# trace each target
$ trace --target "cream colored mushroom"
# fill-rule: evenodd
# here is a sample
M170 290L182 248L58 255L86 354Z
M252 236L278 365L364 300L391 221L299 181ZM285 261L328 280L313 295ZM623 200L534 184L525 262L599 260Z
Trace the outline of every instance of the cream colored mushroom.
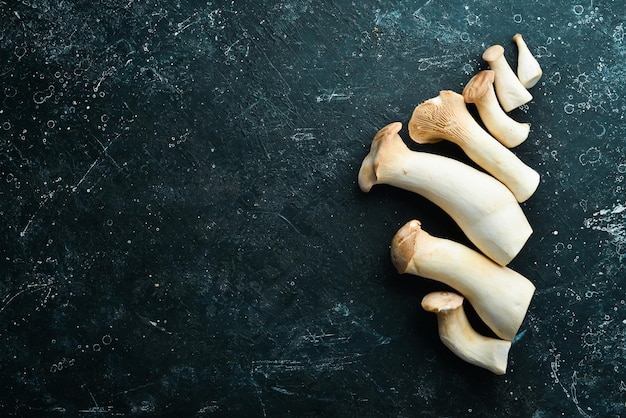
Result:
M501 107L497 99L493 85L495 72L492 70L484 70L477 73L468 83L463 90L462 94L466 103L473 103L476 107L483 123L490 133L500 142L507 147L511 148L517 146L526 140L529 134L530 128L530 124L517 122L506 114Z
M374 184L387 184L417 193L428 199L448 213L474 244L485 254L499 264L506 265L517 255L533 231L521 208L510 191L502 184L487 174L454 159L428 153L412 151L408 148L398 134L402 126L398 121L384 127L374 137L370 151L363 161L358 176L358 182L361 189L367 193Z
M484 51L482 57L489 65L491 69L495 71L495 78L494 83L497 97L504 110L508 112L532 100L532 96L522 84L506 60L503 47L499 45L494 45Z
M424 310L435 313L437 317L440 341L455 354L466 362L486 369L498 375L502 375L506 373L508 358L511 342L499 339L486 337L476 332L469 322L463 307L464 297L452 292L433 292L425 296L421 303Z
M407 223L397 232L392 241L391 260L399 273L407 273L438 281L451 287L466 297L482 320L489 326L498 337L510 341L514 338L523 321L536 287L522 275L509 268L498 265L481 254L459 243L450 240L434 237L422 229L419 221L413 220Z
M521 34L519 33L513 36L513 40L516 44L518 48L517 76L523 86L528 89L536 85L542 75L542 70L540 65L529 49Z
M409 122L409 137L420 144L437 142L444 138L458 144L471 159L509 188L519 202L525 201L534 193L538 186L540 178L539 174L520 160L517 156L499 142L480 126L469 112L462 95L445 89L437 97L427 100L416 107Z

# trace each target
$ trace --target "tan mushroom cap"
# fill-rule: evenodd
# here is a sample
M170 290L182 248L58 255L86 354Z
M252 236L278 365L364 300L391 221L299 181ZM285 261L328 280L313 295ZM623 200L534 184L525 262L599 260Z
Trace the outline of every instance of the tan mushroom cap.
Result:
M393 122L380 129L376 134L372 142L370 151L362 163L358 176L358 184L362 191L369 192L377 180L377 172L379 164L374 162L379 154L379 152L384 154L386 148L380 146L389 139L397 135L402 128L402 123L398 122Z
M488 61L486 62L494 61L501 57L504 53L504 48L500 45L493 45L484 51L482 56L483 60Z
M495 72L492 70L482 70L472 77L464 89L462 94L466 103L474 103L478 101L488 93L491 85L493 85L495 78Z
M426 295L422 300L421 305L424 310L436 313L456 309L463 305L464 297L456 293L443 291L438 292L433 292Z
M408 125L409 133L410 138L415 142L421 144L435 143L447 139L464 137L470 123L475 121L464 118L472 117L467 111L464 99L460 94L450 90L441 90L439 95L423 102L414 109L413 113Z
M420 221L416 220L412 220L397 232L393 238L392 245L393 250L391 253L392 263L400 274L405 273L411 260L412 260L418 235L422 230Z

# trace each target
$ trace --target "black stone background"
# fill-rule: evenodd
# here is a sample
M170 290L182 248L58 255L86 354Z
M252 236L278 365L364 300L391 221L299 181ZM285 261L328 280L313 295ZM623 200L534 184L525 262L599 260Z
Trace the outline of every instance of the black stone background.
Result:
M0 2L0 303L0 407L3 416L421 416L617 417L626 415L624 262L626 243L623 179L626 168L624 131L626 68L625 5L620 1L324 1L5 0ZM357 171L375 132L391 121L407 122L414 106L447 88L459 92L472 75L486 67L480 56L485 48L499 42L514 67L517 53L510 37L520 31L544 68L544 78L532 91L534 100L511 115L533 124L530 138L513 151L543 176L539 190L523 207L535 232L511 266L533 281L538 289L510 356L508 375L498 376L459 361L438 340L435 316L420 309L420 298L440 285L420 278L396 275L389 260L389 242L398 227L417 217L430 233L468 243L446 214L419 196L381 185L364 195L356 186ZM467 160L450 143L418 148Z

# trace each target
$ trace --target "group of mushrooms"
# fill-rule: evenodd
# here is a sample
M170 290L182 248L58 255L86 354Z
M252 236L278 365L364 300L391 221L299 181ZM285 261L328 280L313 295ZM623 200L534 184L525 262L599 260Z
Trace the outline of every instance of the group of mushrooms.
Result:
M445 139L456 143L483 171L457 160L432 153L410 150L399 135L402 124L396 121L384 127L375 135L369 152L362 162L358 178L360 189L367 193L374 184L387 184L420 194L448 213L479 251L450 240L433 236L423 230L418 220L410 220L392 238L391 259L399 273L407 273L441 282L458 292L444 291L430 293L422 299L422 308L437 314L439 335L443 343L458 356L469 363L485 368L496 374L505 374L511 343L523 321L536 287L526 278L506 266L518 254L531 234L532 229L520 206L536 191L540 180L539 174L523 162L509 149L520 144L529 136L530 124L516 122L507 113L533 99L528 90L541 78L542 69L519 33L512 37L518 48L517 75L505 59L503 46L495 45L485 50L482 56L491 69L478 72L467 84L461 94L447 90L417 106L409 122L409 137L418 144L433 143ZM464 298L470 303L477 314L498 338L483 336L473 329L463 308ZM475 106L483 126L472 116L466 106L471 103Z

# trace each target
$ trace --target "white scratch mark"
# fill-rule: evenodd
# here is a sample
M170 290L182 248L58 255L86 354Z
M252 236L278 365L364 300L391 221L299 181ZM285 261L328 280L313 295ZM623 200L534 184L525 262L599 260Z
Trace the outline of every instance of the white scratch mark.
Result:
M267 379L279 374L301 372L313 372L317 373L329 371L339 371L343 370L348 366L355 363L362 354L356 353L351 356L341 356L324 358L314 361L303 361L286 359L272 360L261 360L252 362L252 374L262 374Z
M336 89L330 89L321 94L316 97L316 102L320 103L323 102L330 102L334 100L342 101L343 100L349 100L352 96L351 92L344 93L340 92L336 92Z
M76 191L85 180L90 173L91 171L96 165L100 159L98 156L90 166L76 185L72 186L72 192L76 192Z
M148 320L148 323L152 326L161 331L169 335L172 335L172 332L167 331L166 329L158 324L158 322Z
M591 217L584 220L583 224L586 228L601 231L608 233L610 237L609 242L615 246L617 254L622 261L626 256L626 206L621 203L616 203L612 208L608 208L597 211Z
M229 55L233 47L238 44L241 40L242 39L237 39L237 40L227 47L225 51L224 50L224 55Z
M195 12L193 15L181 22L177 24L177 26L178 30L174 32L174 36L177 36L184 31L193 25L199 22L199 12Z
M440 67L444 67L451 63L453 63L458 57L449 53L448 55L446 55L431 57L420 58L417 60L418 64L418 70L423 71L428 69L433 66Z
M271 389L279 393L292 396L296 394L295 393L281 387L275 386L271 386Z
M554 380L562 389L565 394L566 398L571 399L581 416L588 418L592 418L580 407L577 395L577 387L578 379L576 370L572 373L572 381L568 389L560 379L558 371L560 366L560 353L556 352L554 347L549 351L552 351L554 355L554 360L550 363L551 371L551 375Z
M7 300L6 301L0 310L0 313L4 311L11 302L24 293L30 291L37 291L44 290L49 287L48 293L44 299L45 300L48 298L52 290L51 285L55 282L51 280L47 283L39 284L30 284L25 288L19 291Z
M116 66L112 66L102 72L101 76L95 83L95 85L92 90L97 93L103 81L108 77L114 74L117 70Z
M425 4L419 7L414 13L414 15L419 15L424 7L426 7L430 5L432 1L433 0L428 0Z

